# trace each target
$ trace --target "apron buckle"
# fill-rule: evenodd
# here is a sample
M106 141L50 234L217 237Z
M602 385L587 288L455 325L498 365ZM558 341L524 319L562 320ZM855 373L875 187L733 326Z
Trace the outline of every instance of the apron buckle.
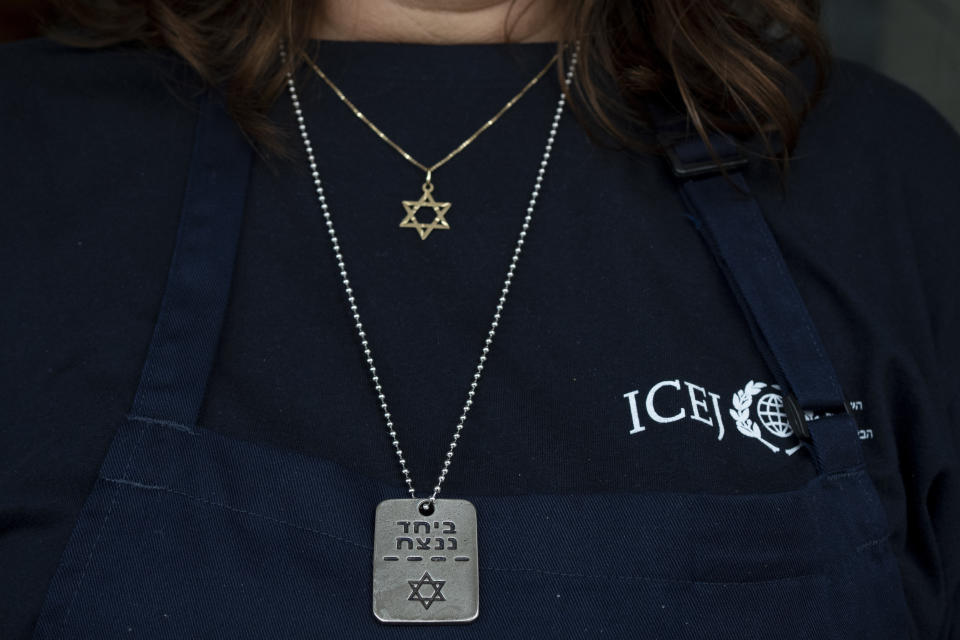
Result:
M666 132L657 134L657 139L665 155L667 161L674 176L685 179L740 169L748 164L749 160L729 136L715 134L710 136L711 143L717 156L705 155L706 149L699 138L685 138Z
M804 415L804 411L801 407L795 395L790 392L788 392L783 395L784 407L788 420L794 432L801 440L810 441L811 438L807 420ZM844 398L841 405L821 409L824 416L829 415L846 414L853 418L853 412L849 403ZM815 416L810 420L815 420L822 416Z

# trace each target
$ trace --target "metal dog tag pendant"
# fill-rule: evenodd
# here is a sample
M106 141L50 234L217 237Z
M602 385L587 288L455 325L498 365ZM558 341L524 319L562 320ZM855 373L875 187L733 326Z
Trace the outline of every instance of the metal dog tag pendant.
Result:
M479 589L476 510L469 501L440 498L434 502L432 512L421 506L429 505L429 501L420 499L392 499L381 502L376 509L374 535L373 578L373 613L378 620L385 623L441 624L473 622L479 614Z

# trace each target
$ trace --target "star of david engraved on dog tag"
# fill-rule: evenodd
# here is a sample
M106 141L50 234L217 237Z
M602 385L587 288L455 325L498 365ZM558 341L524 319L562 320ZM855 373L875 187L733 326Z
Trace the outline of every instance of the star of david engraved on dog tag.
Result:
M380 502L375 513L372 600L374 616L383 623L431 624L467 623L475 620L479 613L479 579L477 545L477 520L475 507L467 500L437 499L429 510L429 501L420 499L393 499Z

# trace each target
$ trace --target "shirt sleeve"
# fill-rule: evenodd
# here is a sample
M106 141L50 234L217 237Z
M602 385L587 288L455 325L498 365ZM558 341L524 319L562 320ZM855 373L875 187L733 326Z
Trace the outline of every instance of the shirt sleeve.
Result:
M889 125L899 131L889 138L891 144L898 143L906 201L914 205L905 214L911 217L917 266L923 285L934 351L933 366L925 372L935 424L929 438L917 441L925 444L920 451L912 452L914 477L908 482L908 544L911 561L923 569L928 585L918 593L927 593L929 602L918 603L920 612L939 609L939 624L934 616L920 623L940 639L960 640L960 135L933 107L913 93L904 100L902 117L895 117Z

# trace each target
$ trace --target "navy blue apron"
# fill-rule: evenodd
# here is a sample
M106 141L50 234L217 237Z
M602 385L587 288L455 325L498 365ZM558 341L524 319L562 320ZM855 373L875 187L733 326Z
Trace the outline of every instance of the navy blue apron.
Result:
M819 473L801 489L769 494L622 493L581 495L469 496L479 511L480 619L464 626L383 626L371 612L372 515L379 500L405 497L401 483L379 484L324 460L232 439L196 426L227 303L252 154L218 101L207 98L200 117L178 236L163 302L131 412L120 426L53 579L34 634L37 639L445 638L548 637L735 638L906 638L909 618L883 508L863 463L855 422L846 410L837 378L764 219L731 160L728 183L697 140L672 146L670 156L692 218L710 245L753 326L756 340L779 380L798 421L804 411L835 415L793 425L802 433Z

